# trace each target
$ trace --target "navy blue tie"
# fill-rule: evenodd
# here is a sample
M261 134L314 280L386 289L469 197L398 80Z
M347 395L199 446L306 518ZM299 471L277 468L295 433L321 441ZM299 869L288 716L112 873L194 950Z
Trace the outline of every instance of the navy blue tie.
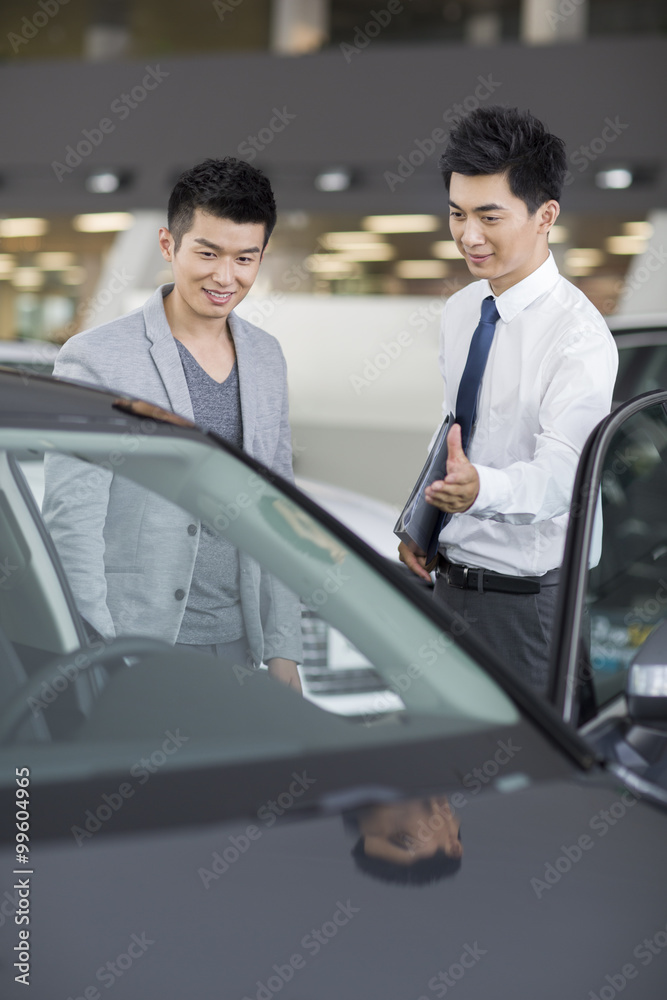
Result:
M459 386L457 398L455 421L460 424L462 432L462 447L466 453L475 420L478 394L495 330L495 325L500 317L493 296L488 296L482 301L481 318L472 338L464 371Z

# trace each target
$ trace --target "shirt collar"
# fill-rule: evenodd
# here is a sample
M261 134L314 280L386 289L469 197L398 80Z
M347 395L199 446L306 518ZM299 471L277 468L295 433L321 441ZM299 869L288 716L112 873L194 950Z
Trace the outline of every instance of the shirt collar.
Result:
M508 323L512 320L522 311L554 286L560 276L552 252L550 251L546 261L524 279L512 286L495 299L496 305L502 322Z

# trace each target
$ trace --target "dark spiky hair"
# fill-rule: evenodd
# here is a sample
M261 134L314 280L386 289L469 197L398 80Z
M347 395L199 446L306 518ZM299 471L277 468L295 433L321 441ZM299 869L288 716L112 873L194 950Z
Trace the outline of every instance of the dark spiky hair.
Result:
M438 163L448 191L452 172L468 176L506 173L510 190L525 203L532 216L545 201L554 200L559 201L567 167L564 141L546 130L545 125L530 113L514 108L493 106L486 108L480 108L457 121L449 135L447 146Z
M230 220L238 224L251 223L263 224L265 228L265 247L276 223L276 205L269 180L263 173L242 160L227 156L220 160L208 159L181 174L171 194L168 205L168 228L175 240L175 252L179 249L183 236L191 229L195 210L199 208L212 215Z

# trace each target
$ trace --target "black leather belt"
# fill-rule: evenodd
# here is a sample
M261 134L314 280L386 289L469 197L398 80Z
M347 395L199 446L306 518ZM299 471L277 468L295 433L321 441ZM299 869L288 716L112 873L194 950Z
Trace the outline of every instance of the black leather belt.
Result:
M475 568L452 563L439 554L436 569L436 575L443 577L449 585L462 589L471 589L479 592L490 591L518 594L534 594L539 593L543 585L555 585L558 581L558 570L550 571L542 577L521 577L505 575L479 568Z

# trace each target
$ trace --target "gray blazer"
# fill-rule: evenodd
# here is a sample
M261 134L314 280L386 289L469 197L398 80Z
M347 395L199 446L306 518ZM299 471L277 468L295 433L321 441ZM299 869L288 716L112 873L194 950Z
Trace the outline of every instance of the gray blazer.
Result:
M57 454L46 458L43 515L61 558L81 614L105 637L135 634L149 635L175 643L187 603L200 532L191 533L192 515L105 468L94 468ZM73 337L62 347L53 373L58 376L141 398L193 420L192 405L179 353L164 312L163 298L174 286L170 284L159 287L141 309ZM286 478L293 480L285 361L277 339L231 313L229 320L237 356L245 451ZM241 551L240 600L247 635L256 664L277 655L301 662L300 608L297 598Z

